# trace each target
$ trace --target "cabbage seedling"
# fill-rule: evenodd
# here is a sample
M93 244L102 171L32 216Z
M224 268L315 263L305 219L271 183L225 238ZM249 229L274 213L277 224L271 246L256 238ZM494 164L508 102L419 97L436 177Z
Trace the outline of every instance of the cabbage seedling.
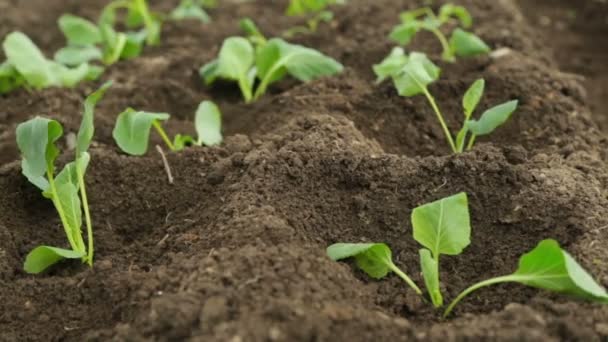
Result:
M5 37L2 46L7 59L0 66L0 93L6 93L20 87L39 89L51 87L73 87L85 80L92 80L97 78L101 74L97 68L86 63L81 63L76 68L71 68L57 62L47 59L37 46L24 34L17 31L9 34Z
M377 279L385 277L388 273L393 272L401 278L418 294L422 294L420 288L413 282L411 278L398 268L392 261L392 253L389 247L383 243L337 243L327 247L327 253L330 258L335 261L353 257L355 259L357 266L371 277Z
M441 126L447 141L454 153L460 153L473 147L476 137L489 134L508 120L517 107L518 101L509 101L486 110L477 121L471 118L484 92L485 82L482 78L472 84L463 97L462 103L464 114L463 124L455 139L449 129L435 99L427 87L438 79L441 71L424 53L412 52L408 57L402 48L396 47L391 52L380 64L374 65L373 69L377 77L377 83L383 82L386 78L391 78L400 96L410 97L422 94L426 97Z
M324 22L328 22L332 20L334 16L333 12L327 9L328 6L335 4L344 4L346 0L291 0L285 14L289 16L306 16L310 18L306 21L306 26L296 26L284 32L283 37L290 38L301 33L315 33L320 23Z
M307 82L323 76L333 75L342 71L343 67L340 63L316 50L289 43L279 38L273 38L255 48L251 41L242 37L230 37L224 41L217 59L203 66L200 70L200 74L207 85L211 85L219 78L237 82L245 101L249 103L258 99L265 94L269 85L280 80L289 75L303 82ZM256 78L259 82L255 88Z
M171 12L169 17L174 20L197 19L203 23L208 23L212 20L207 13L204 8L207 7L214 7L218 5L215 1L201 0L181 0L180 4Z
M142 155L146 153L148 148L150 131L153 127L161 137L163 141L171 151L179 151L189 145L195 145L199 146L204 145L209 146L218 144L222 142L221 127L221 114L218 107L212 102L208 101L204 101L200 103L195 115L195 126L198 137L196 141L192 136L177 134L171 142L161 123L169 119L170 115L166 113L152 113L140 111L136 111L130 108L119 114L113 132L113 138L121 150L131 155Z
M444 317L448 316L459 302L469 294L481 288L500 283L513 282L537 288L565 294L584 299L608 304L608 293L564 250L560 246L555 240L549 239L542 241L531 251L520 258L517 270L512 274L493 278L483 281L471 286L458 295L447 308L444 313Z
M470 220L467 197L466 193L461 193L417 207L413 211L411 217L414 239L425 247L419 251L421 267L425 283L434 307L440 307L444 304L439 285L439 265L440 255L459 255L470 243Z
M40 273L50 266L63 259L80 259L92 267L94 254L93 232L87 196L85 187L84 176L90 160L90 156L87 151L90 145L94 132L93 116L95 106L112 83L108 82L95 92L87 97L84 104L84 112L82 122L77 135L74 161L67 164L55 178L55 161L60 152L55 143L63 134L63 128L58 121L37 117L19 125L16 131L17 143L22 155L22 173L28 180L42 191L43 196L52 201L58 213L71 249L67 249L48 246L38 246L27 255L24 265L25 271L29 273ZM88 243L86 246L81 231L82 221L82 212L84 212Z
M425 30L434 34L441 44L443 49L442 58L447 61L454 62L457 57L469 57L487 53L491 50L484 41L473 33L464 30L458 27L453 31L449 40L446 37L441 30L442 26L448 23L455 18L463 28L470 28L472 25L472 17L466 8L450 4L446 4L441 7L438 15L433 12L433 10L427 7L401 13L401 24L395 26L389 36L391 40L395 41L404 46L408 45L416 34L421 30Z

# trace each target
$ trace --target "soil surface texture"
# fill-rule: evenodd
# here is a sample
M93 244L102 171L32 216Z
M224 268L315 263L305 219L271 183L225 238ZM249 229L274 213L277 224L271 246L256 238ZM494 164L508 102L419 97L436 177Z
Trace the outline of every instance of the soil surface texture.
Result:
M141 57L111 65L99 82L83 83L74 89L18 90L0 97L0 341L512 341L606 341L608 337L608 307L513 284L488 287L466 298L447 320L394 275L374 281L349 262L333 262L324 254L327 246L336 242L386 242L392 249L395 263L420 284L418 245L412 236L410 213L416 206L463 191L469 195L473 241L461 256L441 259L441 286L447 301L476 281L514 272L519 256L547 237L555 239L603 286L608 284L608 2L587 0L459 0L474 14L474 31L499 53L450 63L440 62L441 48L431 35L420 34L411 47L426 52L442 67L442 79L430 87L453 130L461 123L461 96L476 78L486 79L486 93L480 109L517 98L520 106L509 122L465 154L452 155L425 97L403 98L388 81L377 86L372 69L394 46L387 38L401 11L429 3L422 0L349 0L347 5L333 7L334 19L311 34L296 36L293 41L322 51L346 65L343 74L303 84L288 79L272 86L269 93L253 104L244 104L237 87L229 83L207 88L198 77L198 68L215 57L224 38L240 34L238 19L252 17L268 36L277 36L303 19L285 16L286 1L259 0L246 2L226 0L210 12L214 23L206 25L196 21L167 22L163 27L161 46L147 47ZM15 136L16 125L37 115L58 119L69 133L79 129L83 98L107 79L115 82L96 110L96 133L86 180L96 240L96 263L92 269L75 262L64 262L37 276L23 272L24 257L36 245L66 246L56 209L22 176ZM166 156L175 180L169 184L161 157L153 147L145 157L123 155L111 137L116 116L127 107L173 114L166 126L169 134L193 133L193 115L201 100L214 100L223 112L224 143L216 147L194 147ZM66 43L55 21L65 12L95 19L107 1L83 0L1 0L0 5L0 38L17 29L27 33L49 56ZM179 1L151 1L154 10L167 12ZM152 133L152 146L162 141ZM436 9L443 1L431 1Z

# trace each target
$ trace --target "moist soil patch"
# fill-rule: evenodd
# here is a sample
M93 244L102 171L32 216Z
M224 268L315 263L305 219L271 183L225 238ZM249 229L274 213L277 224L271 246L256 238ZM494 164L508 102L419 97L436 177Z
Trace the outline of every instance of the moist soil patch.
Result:
M301 21L283 15L286 3L262 0L242 3L227 1L212 11L213 26L191 21L166 23L160 47L147 48L141 57L112 65L102 77L116 81L96 111L96 132L87 184L96 239L95 268L64 262L43 275L31 276L21 270L25 255L38 244L63 245L65 239L53 207L21 174L14 133L17 124L35 115L53 117L72 133L79 127L81 102L98 84L86 83L74 89L20 90L0 97L0 341L106 341L207 341L530 340L605 341L608 337L608 308L512 284L483 289L462 302L446 321L394 276L375 282L349 263L331 262L324 249L334 242L386 242L393 250L395 262L422 284L409 217L414 207L464 190L469 196L472 221L472 243L461 256L442 259L441 287L449 300L473 282L514 271L519 256L547 237L557 239L604 287L608 284L608 179L605 97L605 69L606 46L590 38L604 36L608 5L584 0L572 22L554 34L573 44L553 45L546 26L570 11L570 1L462 0L476 18L475 31L495 49L502 49L500 56L467 59L455 64L442 64L443 78L431 87L452 129L460 122L460 98L471 82L484 76L488 89L482 107L516 98L521 105L510 121L466 154L450 155L441 130L424 98L400 98L390 84L375 85L371 69L393 46L385 37L398 20L397 12L422 6L423 1L350 0L348 6L334 7L335 19L313 34L297 36L293 41L316 48L346 65L344 74L304 84L284 80L255 104L243 104L236 86L205 87L197 76L197 68L215 57L224 37L239 34L238 19L248 15L271 37ZM168 133L191 132L194 110L203 99L214 99L223 111L225 142L218 147L189 149L166 155L176 181L169 185L161 158L153 148L144 158L121 155L110 136L116 116L126 107L174 114L167 126ZM64 43L55 21L66 11L94 19L105 3L91 0L31 0L0 3L0 35L19 29L31 36L49 55ZM440 51L433 38L422 34L413 44L439 61ZM176 1L151 1L156 10L169 10ZM574 69L563 56L593 61Z

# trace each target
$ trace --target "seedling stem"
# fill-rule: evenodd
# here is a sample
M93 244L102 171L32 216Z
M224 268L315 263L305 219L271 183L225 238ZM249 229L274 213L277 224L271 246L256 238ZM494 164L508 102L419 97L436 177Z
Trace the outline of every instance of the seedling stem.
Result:
M499 283L519 281L524 280L529 277L516 276L512 275L508 275L485 280L473 285L468 288L458 295L449 305L444 312L443 317L446 318L451 312L456 305L465 297L472 292L481 288L495 284Z
M82 202L83 207L85 216L85 222L87 230L88 251L87 262L90 267L92 267L93 263L94 250L93 249L94 246L92 225L89 208L87 195L85 185L84 178L79 161L79 157L76 160L76 166L77 174Z
M413 289L415 290L415 291L418 295L422 295L422 292L420 288L412 281L410 277L409 277L398 268L391 262L389 264L388 262L388 267L401 278Z
M175 147L160 124L157 120L155 120L151 123L161 137L162 139L169 148L172 151L176 151Z

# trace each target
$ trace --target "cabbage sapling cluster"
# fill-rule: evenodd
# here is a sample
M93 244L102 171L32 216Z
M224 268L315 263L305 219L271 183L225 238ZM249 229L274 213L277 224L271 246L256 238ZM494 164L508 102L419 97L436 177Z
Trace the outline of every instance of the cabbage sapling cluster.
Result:
M442 57L445 61L454 62L457 57L470 57L487 53L491 50L486 43L480 38L474 34L466 31L459 27L454 29L449 40L445 36L441 29L447 24L454 19L464 28L467 29L471 27L473 22L472 17L466 8L448 3L442 6L437 15L432 9L427 7L404 12L400 15L401 19L401 23L394 27L389 36L390 39L406 47L418 32L425 30L434 34L441 44L443 52Z
M84 112L82 122L77 135L75 151L75 160L69 163L56 175L55 162L60 152L56 145L57 140L63 135L63 129L60 123L54 120L37 117L20 124L16 129L17 143L22 156L22 173L30 182L41 190L44 197L52 200L60 219L71 249L47 246L39 246L35 248L27 255L24 265L25 271L29 273L39 273L61 260L66 259L80 259L92 267L94 255L93 231L84 178L90 159L88 151L94 132L94 110L97 103L103 96L106 90L110 87L111 83L106 83L98 90L86 98L84 105ZM83 211L87 234L87 244L85 244L81 229Z
M410 97L422 94L426 97L441 126L447 141L453 153L461 153L472 148L477 136L487 135L506 122L517 107L518 101L514 100L495 106L483 112L479 119L473 119L472 116L478 105L484 93L485 81L481 79L474 82L463 96L462 103L464 113L462 126L455 138L450 131L434 97L429 90L428 86L439 79L441 70L424 53L414 52L407 55L401 47L395 47L391 52L381 63L374 65L373 69L377 77L377 84L389 78L391 79L400 96Z

